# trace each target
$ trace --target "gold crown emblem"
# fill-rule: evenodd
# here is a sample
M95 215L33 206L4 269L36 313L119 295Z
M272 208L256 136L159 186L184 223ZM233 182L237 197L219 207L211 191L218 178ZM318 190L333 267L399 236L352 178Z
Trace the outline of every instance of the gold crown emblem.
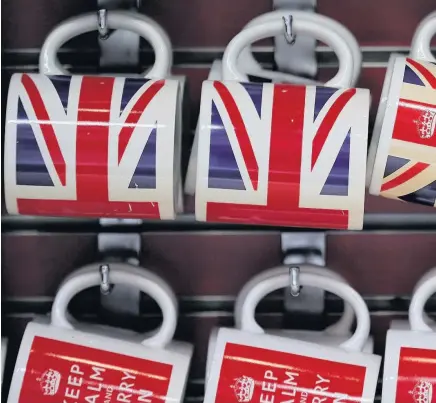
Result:
M427 109L420 115L419 119L415 121L420 138L425 139L431 138L435 134L436 122L436 111L431 110Z
M231 386L234 390L234 392L238 402L243 403L249 402L252 398L254 390L255 382L253 379L244 375L244 376L235 379L235 383Z
M431 403L432 399L432 391L433 387L431 382L423 380L417 382L412 391L409 392L412 396L415 403Z
M41 377L37 379L40 383L41 390L43 391L44 396L54 396L57 392L60 386L61 374L57 371L52 369L48 369L43 373Z

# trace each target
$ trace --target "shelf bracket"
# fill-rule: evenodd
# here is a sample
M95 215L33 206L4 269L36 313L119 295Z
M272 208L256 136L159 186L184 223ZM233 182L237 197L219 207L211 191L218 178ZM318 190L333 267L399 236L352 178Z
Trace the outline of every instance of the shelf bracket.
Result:
M283 264L290 267L290 274L294 268L298 268L302 264L310 264L322 267L325 267L326 263L325 255L326 249L326 235L322 232L309 232L305 233L291 232L281 233L281 244L283 256ZM323 314L325 306L325 291L318 288L310 287L301 288L297 299L294 297L295 291L290 289L294 282L291 275L290 285L285 289L284 302L286 312L300 313Z
M285 35L280 35L274 38L274 46L275 48L274 57L278 70L287 73L301 75L310 78L315 78L317 71L316 48L316 39L311 37L298 35L298 31L295 43L291 46ZM316 4L316 0L273 0L273 10L288 10L292 16L292 10L299 11L315 12Z

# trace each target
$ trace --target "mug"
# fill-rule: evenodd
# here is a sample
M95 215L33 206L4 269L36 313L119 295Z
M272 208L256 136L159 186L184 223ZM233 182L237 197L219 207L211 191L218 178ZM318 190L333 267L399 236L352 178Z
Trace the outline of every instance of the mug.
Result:
M33 215L173 219L181 207L180 155L181 151L181 106L182 88L181 81L167 79L172 63L171 48L168 37L159 25L146 17L127 11L109 11L106 22L110 29L127 29L147 38L155 51L155 64L147 73L147 78L117 76L113 77L69 75L61 66L57 57L57 51L62 44L79 34L95 30L97 26L97 15L91 12L63 22L49 34L41 50L40 61L41 74L18 73L12 76L8 95L5 140L5 195L7 211L11 214L29 214Z
M281 9L266 13L259 16L250 21L244 28L252 26L265 21L277 20L290 15L293 17L293 22L298 19L302 18L307 21L311 21L322 26L327 27L340 35L340 40L345 43L351 49L353 60L353 77L351 81L342 85L345 87L352 87L356 85L360 75L362 60L362 56L359 44L354 36L345 26L331 18L319 14L302 11L286 10ZM266 78L276 82L288 82L309 85L317 84L312 80L296 76L290 76L289 74L278 71L273 71L264 69L259 62L255 59L248 46L242 50L238 60L238 66L247 73L254 76ZM339 64L344 62L339 59Z
M342 44L348 46L352 55L352 64L354 71L352 78L348 81L344 80L340 82L341 86L346 87L353 86L357 80L360 73L362 57L358 43L349 31L340 24L330 18L311 13L301 11L292 13L294 19L299 19L303 25L308 21L312 21L316 24L327 28L340 34L340 36L334 36L332 41L338 41ZM250 50L250 42L247 42L237 59L237 64L240 69L248 74L275 82L285 82L297 84L312 85L321 84L309 79L286 73L267 70L263 69L259 63L254 58ZM190 156L185 183L185 193L189 195L195 195L196 175L196 170L198 158L198 148L199 126L197 123L193 145ZM275 21L280 19L286 13L282 11L274 11L276 12L267 13L253 19L243 29L261 24L265 21ZM212 64L208 80L222 80L222 62L218 60ZM349 56L346 52L338 52L339 64L345 64L350 63ZM317 32L313 35L318 37Z
M436 339L435 328L429 326L424 315L424 307L426 302L436 291L436 275L433 275L417 287L414 292L409 309L410 330L389 329L387 333L383 379L382 403L402 403L408 401L433 403L436 389Z
M269 334L292 338L324 345L328 345L335 346L339 345L351 336L351 330L354 320L354 312L352 306L346 301L344 301L344 310L342 315L337 322L332 324L322 331L290 329L268 329L264 331ZM237 296L234 311L235 328L256 333L263 332L262 328L256 323L255 327L251 329L247 329L243 327L244 322L242 318L242 312L246 311L245 305L247 301L251 301L251 294L260 283L271 281L274 277L289 274L289 267L285 266L281 266L264 271L255 276L248 282L244 286ZM309 273L330 278L340 283L348 283L342 276L326 267L322 267L310 264L299 265L301 273ZM214 329L209 339L208 352L206 364L206 373L209 374L218 329ZM373 353L373 338L369 337L362 351L369 353ZM254 314L256 307L252 311Z
M422 21L415 32L409 57L391 55L388 65L368 156L368 170L367 179L370 194L434 207L436 202L436 59L430 51L430 40L436 32L436 11Z
M232 81L207 81L203 82L200 108L195 206L196 219L202 221L345 229L362 229L363 223L366 152L370 96L368 89L345 89L265 83L246 83L249 77L238 69L237 58L247 44L282 32L282 21L277 19L248 27L235 36L225 50L223 61L223 79ZM295 20L295 29L299 32L316 36L335 50L348 63L340 65L337 73L328 84L339 87L353 78L353 62L351 50L338 39L341 35L310 20Z
M302 272L300 276L301 285L318 287L338 295L348 302L356 312L357 326L355 333L338 347L322 346L318 344L279 336L264 334L261 329L257 334L234 329L219 329L210 374L207 380L204 403L212 403L293 401L338 401L368 402L374 399L381 357L361 352L369 335L370 322L368 309L360 295L347 284L340 283L328 277ZM260 283L252 294L242 317L244 329L252 329L256 327L253 310L258 301L266 294L282 287L289 279L288 273L273 278L269 281Z
M49 403L88 401L102 403L107 401L128 402L144 402L171 401L182 402L192 353L192 346L185 344L171 344L177 323L177 300L172 290L164 280L147 270L122 263L111 263L110 282L136 287L156 300L162 311L163 319L161 327L150 335L139 334L107 326L99 326L74 322L67 312L68 304L75 295L83 290L100 284L99 265L92 264L77 271L68 277L61 285L55 297L51 313L51 323L43 317L27 325L21 344L16 363L9 395L8 403Z

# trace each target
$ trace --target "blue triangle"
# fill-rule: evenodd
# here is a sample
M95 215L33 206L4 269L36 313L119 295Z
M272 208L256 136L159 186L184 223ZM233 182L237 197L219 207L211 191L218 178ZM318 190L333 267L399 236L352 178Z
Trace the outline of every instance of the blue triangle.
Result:
M235 189L246 190L229 140L220 115L214 102L212 100L212 125L210 147L209 170L208 188L231 189Z
M319 86L316 87L315 103L314 112L314 116L313 120L315 121L319 113L324 106L325 104L330 98L333 94L335 94L338 89L334 88L325 87Z
M406 83L422 86L426 86L425 85L416 73L407 65L405 67L403 79L403 82Z
M66 112L67 111L68 103L68 99L70 86L71 78L70 76L48 76L56 90L64 108Z
M399 199L404 201L409 202L417 203L429 206L434 207L436 200L436 180L428 185L416 191L406 195L399 197Z
M351 129L347 135L342 145L339 153L335 161L321 192L322 195L348 196L349 172L350 139Z
M148 139L147 143L145 145L138 163L129 185L129 188L142 188L152 189L156 188L156 126L151 132Z
M149 81L148 79L138 78L125 78L122 96L121 103L120 111L120 115L121 115L128 103L133 97L141 87Z
M390 175L408 163L410 160L394 156L388 156L387 162L385 168L384 174L384 178Z
M20 98L18 101L18 109L17 113L19 122L17 125L16 164L16 181L17 185L39 186L54 186L53 182L44 161L33 130L23 106Z
M243 83L242 85L245 89L249 95L252 100L258 114L260 118L261 116L262 95L263 93L263 84L259 83Z

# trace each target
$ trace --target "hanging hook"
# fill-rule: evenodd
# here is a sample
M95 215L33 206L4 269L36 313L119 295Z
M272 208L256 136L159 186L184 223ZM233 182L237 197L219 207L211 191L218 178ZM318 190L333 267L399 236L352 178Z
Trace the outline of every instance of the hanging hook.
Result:
M293 45L295 43L297 36L295 30L294 32L293 23L293 16L290 14L282 17L284 22L285 31L284 34L286 41L289 45Z
M289 269L290 271L290 291L292 296L295 297L299 296L301 287L300 282L299 276L300 274L300 268L295 266Z
M103 295L107 295L110 293L111 289L110 281L109 277L110 269L109 265L105 264L104 264L99 267L99 269L101 278L100 289L100 290Z
M98 11L98 28L99 38L103 40L107 39L109 36L109 30L107 24L107 10L105 9L101 9L99 10Z

